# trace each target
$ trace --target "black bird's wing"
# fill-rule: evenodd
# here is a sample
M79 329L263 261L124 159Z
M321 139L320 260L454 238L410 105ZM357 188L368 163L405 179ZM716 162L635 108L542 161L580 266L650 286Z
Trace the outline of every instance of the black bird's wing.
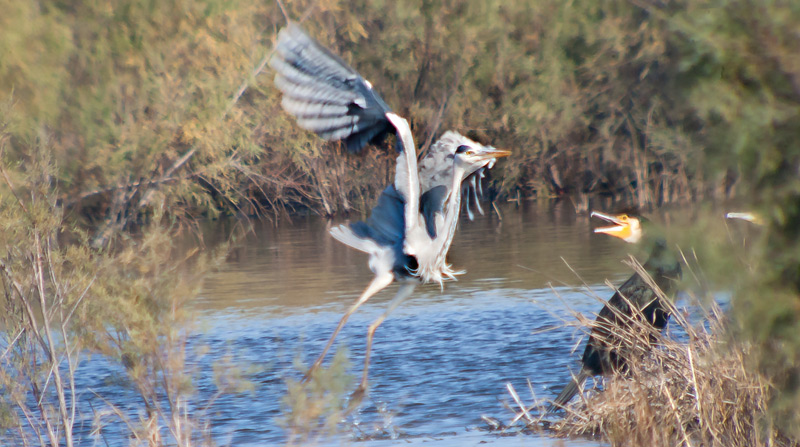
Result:
M636 312L630 306L635 306L651 324L660 330L666 323L665 315L654 292L638 273L634 274L624 282L598 314L594 324L581 360L582 366L580 373L565 386L548 409L548 412L564 407L578 392L586 379L594 375L609 374L623 367L626 361L625 353L621 351L623 343L621 337Z
M624 339L626 330L632 323L632 319L640 316L657 331L661 331L667 324L670 317L670 307L664 303L648 281L637 272L627 279L617 290L598 314L581 360L582 366L580 373L570 383L566 385L547 411L562 407L575 395L585 380L590 376L613 373L626 367L627 357ZM657 239L649 258L643 267L664 295L668 297L673 296L677 285L677 280L681 278L681 264L667 246L663 239ZM654 343L656 339L650 338L650 344Z
M584 368L582 368L578 375L573 377L570 382L566 385L564 387L557 397L553 401L546 410L546 414L561 408L564 408L567 403L578 393L587 379L592 376L591 372Z
M599 313L582 359L583 367L590 370L594 375L606 374L624 367L626 360L625 352L621 351L620 332L625 333L623 328L630 327L632 317L641 316L645 322L659 332L666 326L670 316L669 306L660 299L659 295L639 273L635 273L622 284ZM663 293L667 296L674 295L677 280L682 276L680 264L663 242L658 242L655 246L648 261L643 265L644 269Z

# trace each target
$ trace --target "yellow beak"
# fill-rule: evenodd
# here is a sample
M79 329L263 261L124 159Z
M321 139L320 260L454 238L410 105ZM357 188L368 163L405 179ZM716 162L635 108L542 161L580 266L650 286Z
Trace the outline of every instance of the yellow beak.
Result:
M631 238L632 234L631 224L628 216L624 214L615 216L595 211L591 213L591 217L597 217L614 224L613 226L599 227L594 229L594 233L604 233L627 241L627 240Z

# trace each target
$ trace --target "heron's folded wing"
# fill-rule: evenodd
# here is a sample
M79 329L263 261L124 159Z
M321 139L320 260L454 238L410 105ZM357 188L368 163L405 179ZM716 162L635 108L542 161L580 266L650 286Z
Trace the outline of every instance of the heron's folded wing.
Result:
M360 237L368 238L383 246L394 246L402 243L405 235L404 230L404 214L405 202L393 185L389 185L379 196L377 205L373 208L369 217L366 222L357 222L350 225L354 233Z
M301 126L328 140L343 140L350 151L357 152L368 143L381 138L394 130L386 116L391 110L372 89L369 83L344 61L307 35L299 25L291 23L279 32L274 56L270 59L270 65L276 72L275 84L283 93L282 105L285 110L295 116Z
M448 195L448 189L443 185L438 185L425 192L420 199L420 209L425 222L427 231L431 239L436 239L437 235L436 222L436 214L442 214L445 201Z

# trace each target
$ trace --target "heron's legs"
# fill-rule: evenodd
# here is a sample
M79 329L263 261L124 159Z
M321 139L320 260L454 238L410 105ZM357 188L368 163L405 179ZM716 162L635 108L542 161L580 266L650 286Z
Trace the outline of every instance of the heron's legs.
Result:
M369 367L372 341L374 334L377 329L387 317L400 303L411 295L418 283L416 280L410 280L402 283L394 298L393 298L385 312L369 326L367 336L367 343L365 355L365 361L361 383L358 390L362 392L366 391L367 385L368 369Z
M376 275L358 299L351 306L343 316L324 349L320 355L305 374L304 381L309 379L311 375L322 363L328 351L331 347L336 337L350 316L364 303L379 291L390 285L394 278L392 272L387 272Z

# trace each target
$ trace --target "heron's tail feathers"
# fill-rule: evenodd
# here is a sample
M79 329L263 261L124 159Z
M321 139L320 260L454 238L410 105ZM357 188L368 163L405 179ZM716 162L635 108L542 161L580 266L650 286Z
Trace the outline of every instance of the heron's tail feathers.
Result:
M547 413L551 412L564 407L580 390L585 382L592 374L587 369L581 369L580 373L571 380L564 388L548 408Z
M337 240L353 248L366 253L373 253L379 250L378 244L374 241L368 238L357 236L349 226L345 225L340 225L330 229L330 234Z

